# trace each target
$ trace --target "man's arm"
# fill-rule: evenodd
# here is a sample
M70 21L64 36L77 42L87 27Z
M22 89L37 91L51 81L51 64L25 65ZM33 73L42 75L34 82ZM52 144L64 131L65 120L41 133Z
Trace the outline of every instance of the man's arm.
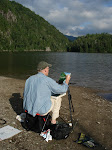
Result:
M70 78L70 77L68 74L66 77L66 81L62 84L60 84L56 83L56 81L48 77L47 81L47 85L48 85L52 93L57 94L61 94L66 93L68 89L68 85Z
M69 76L71 75L67 75L66 77L66 81L65 81L67 85L68 85L71 77Z

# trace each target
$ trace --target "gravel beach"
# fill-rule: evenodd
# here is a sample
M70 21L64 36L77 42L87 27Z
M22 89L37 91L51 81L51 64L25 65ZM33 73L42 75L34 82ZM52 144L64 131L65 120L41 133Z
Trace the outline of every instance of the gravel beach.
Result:
M82 144L78 144L75 142L78 138L78 133L83 133L92 138L99 145L94 149L99 150L112 150L112 102L108 101L97 95L97 93L103 92L101 91L83 87L71 86L70 85L70 90L72 97L72 101L74 108L74 114L72 111L72 115L74 124L74 129L67 139L59 140L54 140L47 142L37 133L31 131L27 131L23 128L21 124L16 118L17 115L22 113L23 111L22 107L23 99L23 95L25 80L16 79L12 78L4 77L0 76L0 119L4 119L6 122L4 125L1 120L0 123L0 128L5 127L3 126L9 125L13 127L22 131L22 132L8 139L1 141L0 142L0 150L55 150L85 150L90 149ZM63 97L62 106L60 111L60 115L66 122L70 122L70 117L69 104L68 97L67 95ZM60 117L59 120L61 120Z

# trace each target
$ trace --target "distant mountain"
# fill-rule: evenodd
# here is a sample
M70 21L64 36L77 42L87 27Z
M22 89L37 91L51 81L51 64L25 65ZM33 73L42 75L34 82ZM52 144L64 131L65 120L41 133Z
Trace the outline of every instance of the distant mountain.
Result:
M68 39L69 41L73 41L77 39L77 37L76 37L65 35Z
M54 51L67 51L69 40L60 32L52 25L50 24L40 16L38 15L37 15L29 9L24 7L20 4L14 1L4 0L0 0L0 51L5 50L13 51L17 50L21 51L26 50L35 50Z

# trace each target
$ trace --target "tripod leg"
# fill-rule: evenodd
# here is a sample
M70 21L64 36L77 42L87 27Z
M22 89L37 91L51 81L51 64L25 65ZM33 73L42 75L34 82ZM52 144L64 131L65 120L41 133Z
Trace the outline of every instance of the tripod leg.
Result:
M72 97L71 96L69 86L68 88L68 98L71 103L73 112L74 112L74 109L72 101Z
M49 117L49 112L45 122L41 131L42 133L44 130L44 129Z
M74 113L73 103L72 105L72 103L71 96L69 88L68 89L68 95L69 105L70 111L70 115L72 126L73 129L73 122L72 118L71 105Z
M71 105L70 98L69 100L69 105L70 113L71 123L73 124L72 118Z
M72 107L73 113L74 111L74 107L73 106L72 99L70 99L70 100Z

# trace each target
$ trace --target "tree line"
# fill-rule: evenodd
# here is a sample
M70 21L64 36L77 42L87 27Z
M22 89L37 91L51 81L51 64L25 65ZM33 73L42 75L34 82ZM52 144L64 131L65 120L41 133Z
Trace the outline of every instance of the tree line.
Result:
M68 51L73 52L79 52L94 53L112 53L112 35L107 33L102 33L100 34L88 34L85 36L78 37L74 42L70 43Z

